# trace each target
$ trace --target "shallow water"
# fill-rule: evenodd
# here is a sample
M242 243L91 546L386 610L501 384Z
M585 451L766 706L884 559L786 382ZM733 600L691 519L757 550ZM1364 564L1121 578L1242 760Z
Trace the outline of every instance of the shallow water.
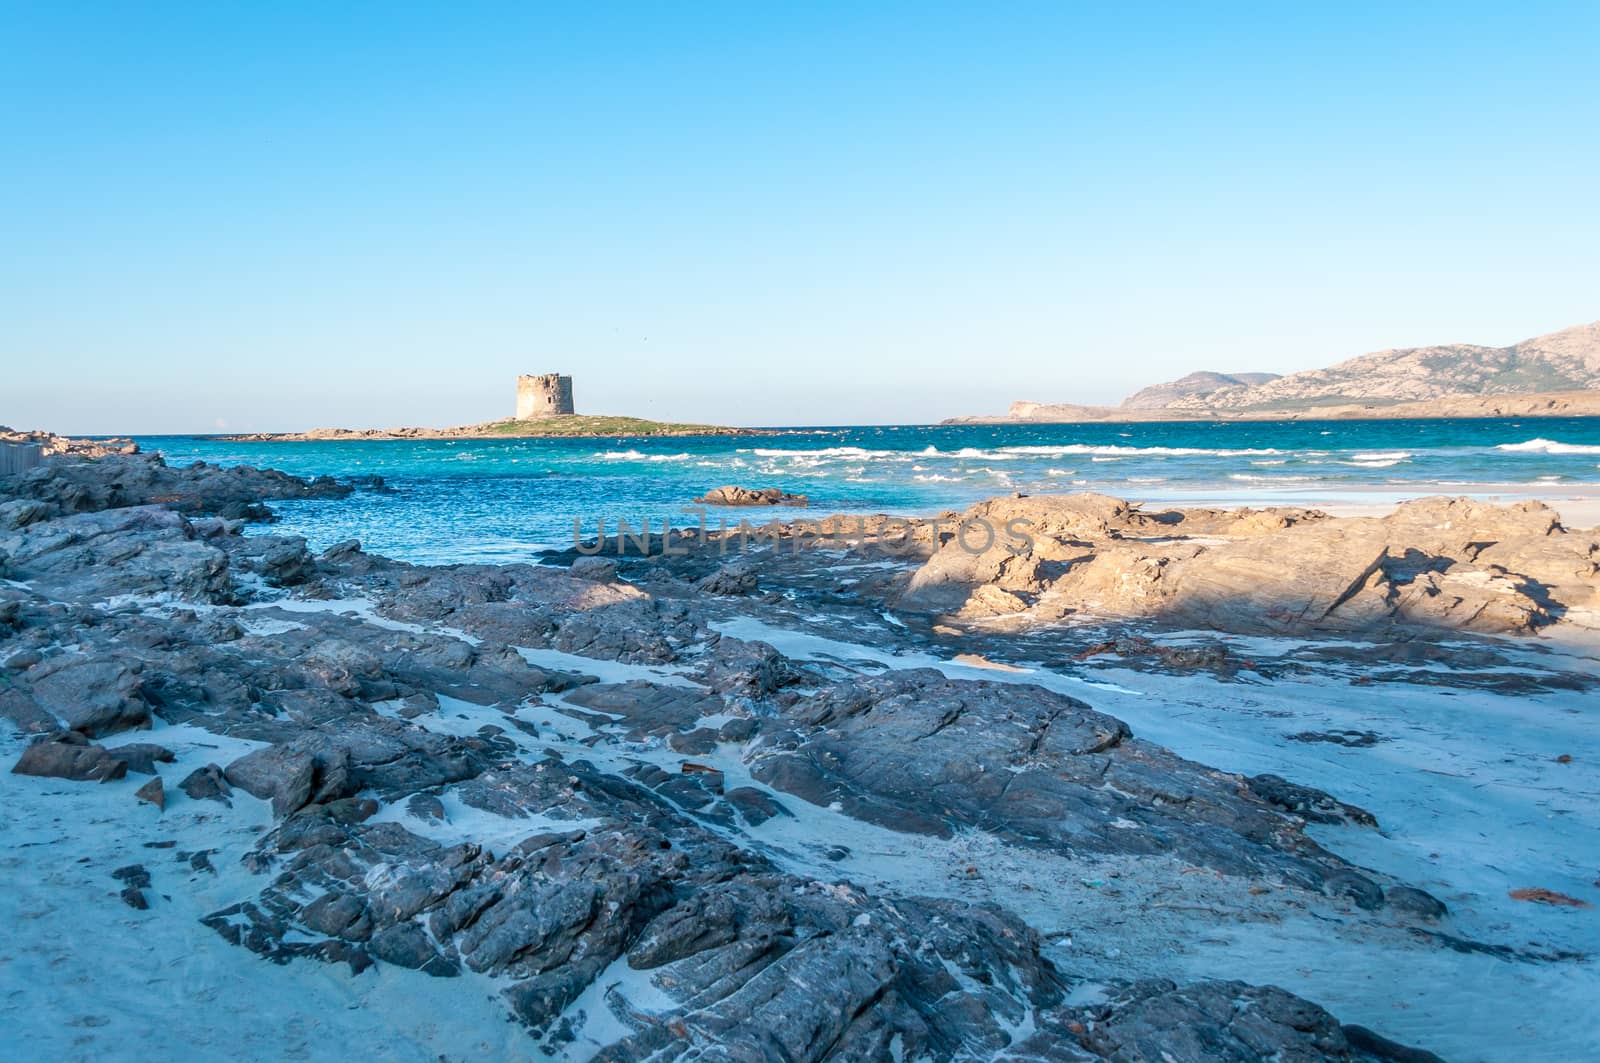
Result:
M1015 491L1037 493L1094 490L1154 503L1297 504L1383 503L1435 492L1503 497L1591 493L1600 488L1600 418L1427 421L901 426L785 429L774 435L619 439L413 440L277 443L233 442L211 437L148 437L139 441L179 465L197 460L265 465L304 475L380 475L397 490L392 494L360 493L341 503L283 504L280 531L303 534L317 547L355 536L369 549L416 562L527 560L538 549L571 545L575 517L591 537L599 520L685 524L692 498L718 485L773 486L810 496L810 512L932 512ZM760 510L754 521L796 516L805 510Z

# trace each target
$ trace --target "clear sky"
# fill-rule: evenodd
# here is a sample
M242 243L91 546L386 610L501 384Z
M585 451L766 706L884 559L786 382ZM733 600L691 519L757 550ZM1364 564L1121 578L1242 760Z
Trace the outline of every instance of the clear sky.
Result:
M510 414L516 372L574 373L579 410L736 423L914 422L1002 409L1013 398L1100 403L1196 368L1292 371L1387 346L1456 341L1503 343L1600 317L1600 4L1340 4L532 3L0 3L0 423L86 433L464 423Z

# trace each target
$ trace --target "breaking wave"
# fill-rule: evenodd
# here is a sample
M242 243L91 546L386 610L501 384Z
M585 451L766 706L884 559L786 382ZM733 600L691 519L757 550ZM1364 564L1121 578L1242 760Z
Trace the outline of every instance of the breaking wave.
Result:
M1047 445L1010 446L998 448L999 453L1011 455L1029 455L1050 457L1070 455L1131 456L1215 456L1220 457L1276 455L1284 452L1274 448L1240 449L1224 449L1156 446L1144 447L1117 445L1068 444L1059 446Z
M682 462L691 460L693 455L687 453L669 454L646 454L636 450L597 452L594 456L600 460L611 461Z
M1569 444L1542 438L1535 438L1521 443L1498 445L1495 449L1506 452L1525 453L1565 454L1569 455L1600 454L1600 446Z
M853 446L840 446L817 449L800 449L754 448L744 452L767 458L833 458L837 457L850 458L907 457L910 452L894 450L870 449Z
M1410 451L1390 451L1388 452L1360 453L1353 455L1347 460L1338 463L1344 465L1367 468L1387 468L1409 460L1414 456Z

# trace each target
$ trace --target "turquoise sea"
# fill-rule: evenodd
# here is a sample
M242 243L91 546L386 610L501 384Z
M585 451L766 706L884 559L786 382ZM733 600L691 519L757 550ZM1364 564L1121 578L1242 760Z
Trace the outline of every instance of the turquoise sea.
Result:
M570 545L575 518L590 537L600 518L691 524L691 499L718 485L773 486L810 496L810 510L717 511L712 518L761 520L838 512L932 513L998 494L1095 490L1150 503L1254 505L1380 503L1439 492L1487 497L1581 496L1600 492L1600 418L1375 421L821 427L780 429L769 435L661 438L303 442L235 442L212 437L144 437L138 441L178 465L194 461L271 466L304 475L381 475L393 493L358 492L345 501L277 504L283 520L270 530L305 535L315 549L354 536L372 551L423 563L526 560L542 549Z

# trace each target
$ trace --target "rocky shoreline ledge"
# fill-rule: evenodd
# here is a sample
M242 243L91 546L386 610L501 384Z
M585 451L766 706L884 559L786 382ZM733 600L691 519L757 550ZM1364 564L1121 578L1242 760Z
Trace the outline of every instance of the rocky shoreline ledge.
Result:
M199 920L173 932L208 935L281 964L338 964L359 980L389 969L497 998L533 1051L594 1059L1431 1060L1274 985L1187 977L1159 943L1203 936L1218 916L1265 928L1316 920L1359 943L1371 961L1444 952L1537 966L1575 958L1528 942L1467 937L1429 889L1343 859L1333 838L1372 835L1381 825L1364 809L1280 774L1223 772L1177 755L1082 698L1013 677L1006 654L1054 653L1087 676L1074 687L1092 701L1094 668L1109 657L1176 674L1267 676L1292 665L1219 643L1177 649L1142 629L1052 628L1078 605L1159 623L1206 622L1217 632L1362 631L1374 639L1359 651L1328 644L1327 667L1474 662L1437 683L1490 681L1497 644L1471 635L1567 624L1593 600L1595 545L1531 508L1494 512L1435 501L1388 522L1341 524L1312 513L1145 514L1112 499L992 500L965 517L1038 519L1028 551L971 550L933 523L905 534L911 551L885 557L882 518L855 544L794 550L801 527L741 558L693 531L673 537L683 552L646 557L573 551L538 564L414 566L368 554L353 540L313 554L301 538L245 532L275 501L385 488L243 468L167 467L157 455L73 453L70 447L39 470L0 482L0 715L8 722L13 798L47 809L62 785L105 792L149 858L116 867L80 866L148 932L196 896L209 901ZM786 652L738 626L849 637L880 616L871 640L898 659ZM1310 527L1340 549L1318 563L1300 539ZM1532 685L1591 681L1554 668ZM1446 627L1464 641L1418 639ZM1302 599L1263 608L1295 586ZM71 823L50 843L73 847Z

